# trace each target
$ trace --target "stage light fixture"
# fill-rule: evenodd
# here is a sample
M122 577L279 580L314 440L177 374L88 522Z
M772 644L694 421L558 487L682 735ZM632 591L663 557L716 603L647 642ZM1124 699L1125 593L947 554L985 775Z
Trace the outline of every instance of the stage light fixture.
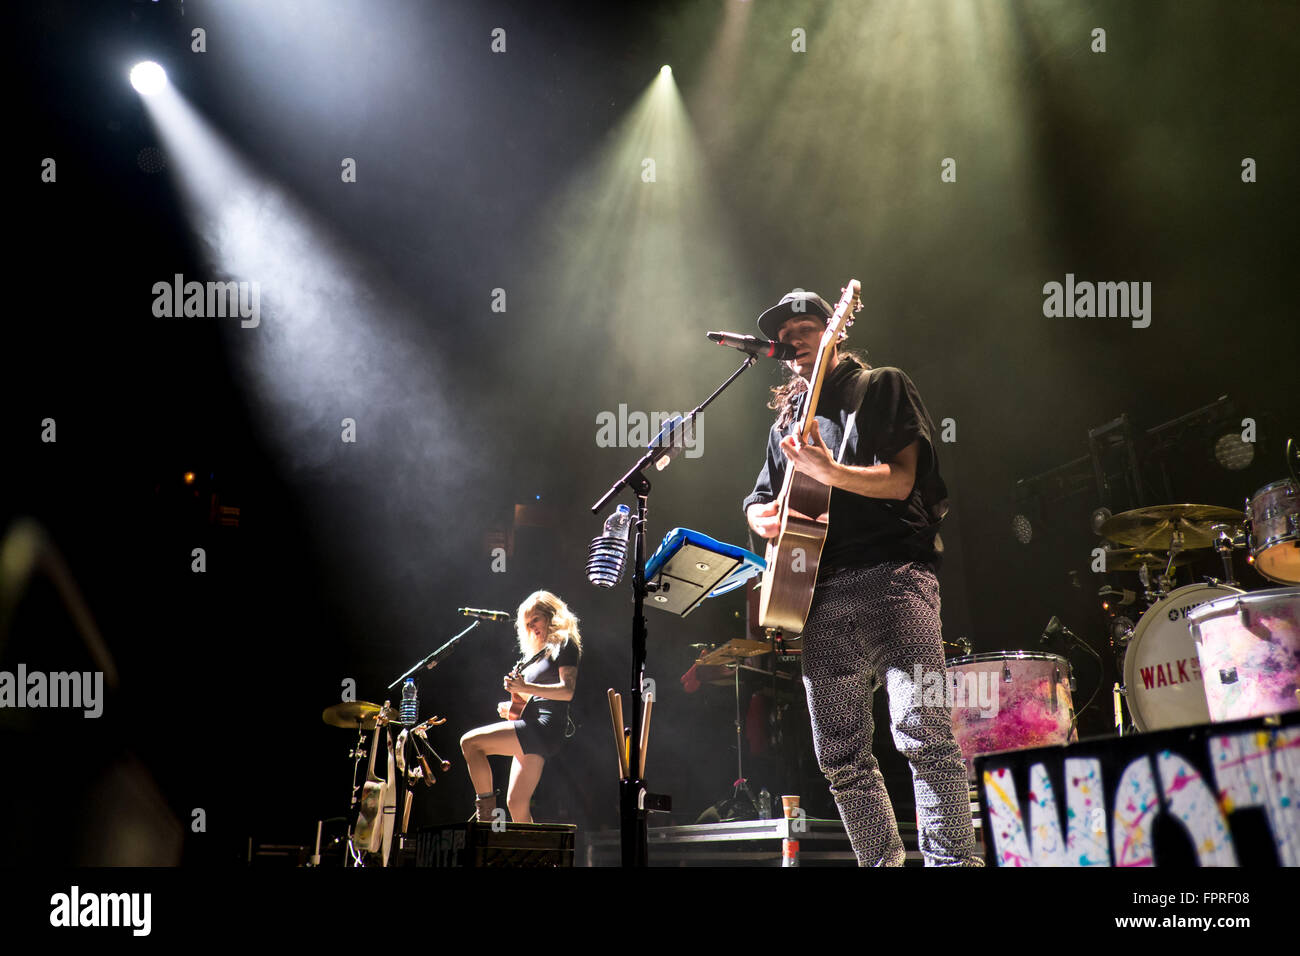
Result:
M130 72L130 81L133 88L142 95L147 96L154 95L163 89L167 83L166 73L160 65L152 61L142 61L134 66Z
M1229 471L1236 471L1243 470L1251 465L1255 456L1254 444L1242 440L1241 435L1233 431L1220 436L1214 445L1214 456L1220 466Z
M1025 516L1021 514L1016 514L1013 519L1012 526L1013 533L1016 539L1019 543L1027 545L1032 539L1032 525L1029 519Z

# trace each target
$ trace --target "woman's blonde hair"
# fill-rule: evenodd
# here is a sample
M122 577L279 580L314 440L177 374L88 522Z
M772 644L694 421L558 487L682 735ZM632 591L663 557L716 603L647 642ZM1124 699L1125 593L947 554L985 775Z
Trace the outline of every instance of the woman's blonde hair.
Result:
M525 657L531 657L543 648L534 646L527 627L527 621L536 611L544 614L549 620L546 642L549 646L549 656L554 660L566 639L573 641L580 654L582 649L577 617L559 597L549 591L539 590L530 595L519 605L516 622L517 639L521 654Z

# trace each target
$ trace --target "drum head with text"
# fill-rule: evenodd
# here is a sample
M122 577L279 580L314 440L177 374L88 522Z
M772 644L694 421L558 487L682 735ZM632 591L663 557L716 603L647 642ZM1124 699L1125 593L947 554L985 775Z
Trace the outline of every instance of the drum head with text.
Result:
M1135 727L1144 732L1210 723L1210 718L1197 650L1187 616L1195 608L1206 602L1241 593L1230 587L1196 584L1179 588L1155 604L1142 615L1126 650L1124 665L1126 699Z

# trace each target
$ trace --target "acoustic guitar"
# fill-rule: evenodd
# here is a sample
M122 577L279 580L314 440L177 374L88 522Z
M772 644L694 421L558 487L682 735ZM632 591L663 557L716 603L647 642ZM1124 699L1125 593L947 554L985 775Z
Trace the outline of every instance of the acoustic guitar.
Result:
M811 603L828 526L831 487L787 466L781 491L778 497L780 525L779 536L769 541L766 551L767 568L761 584L760 621L762 627L779 629L788 634L798 634L802 631ZM809 385L806 401L792 431L805 444L815 416L831 352L840 340L845 339L854 314L861 308L859 280L853 279L848 282L822 336Z
M362 851L376 853L387 849L386 839L391 840L392 816L395 812L395 782L394 761L391 744L388 748L388 779L379 778L375 772L375 761L382 735L386 735L386 726L391 708L386 700L384 709L375 717L376 724L371 744L366 778L363 784L354 836L355 845Z
M512 692L509 706L507 719L512 721L519 719L530 698ZM528 660L517 663L509 675L516 678L522 678L523 671L546 655L550 649L549 644Z

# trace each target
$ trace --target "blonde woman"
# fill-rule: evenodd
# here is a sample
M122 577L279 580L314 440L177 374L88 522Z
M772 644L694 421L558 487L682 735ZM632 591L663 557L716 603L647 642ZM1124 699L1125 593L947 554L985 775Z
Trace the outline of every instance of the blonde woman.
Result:
M581 647L577 618L560 598L547 591L535 591L518 606L516 628L522 663L531 661L517 677L513 672L503 678L503 688L513 695L496 708L502 721L474 729L462 736L461 747L476 795L476 820L490 823L496 802L488 756L507 755L513 758L506 802L513 822L532 823L530 804L547 757L554 754L564 741L568 717L568 702L574 697ZM511 705L516 696L527 701L517 719L509 719Z

